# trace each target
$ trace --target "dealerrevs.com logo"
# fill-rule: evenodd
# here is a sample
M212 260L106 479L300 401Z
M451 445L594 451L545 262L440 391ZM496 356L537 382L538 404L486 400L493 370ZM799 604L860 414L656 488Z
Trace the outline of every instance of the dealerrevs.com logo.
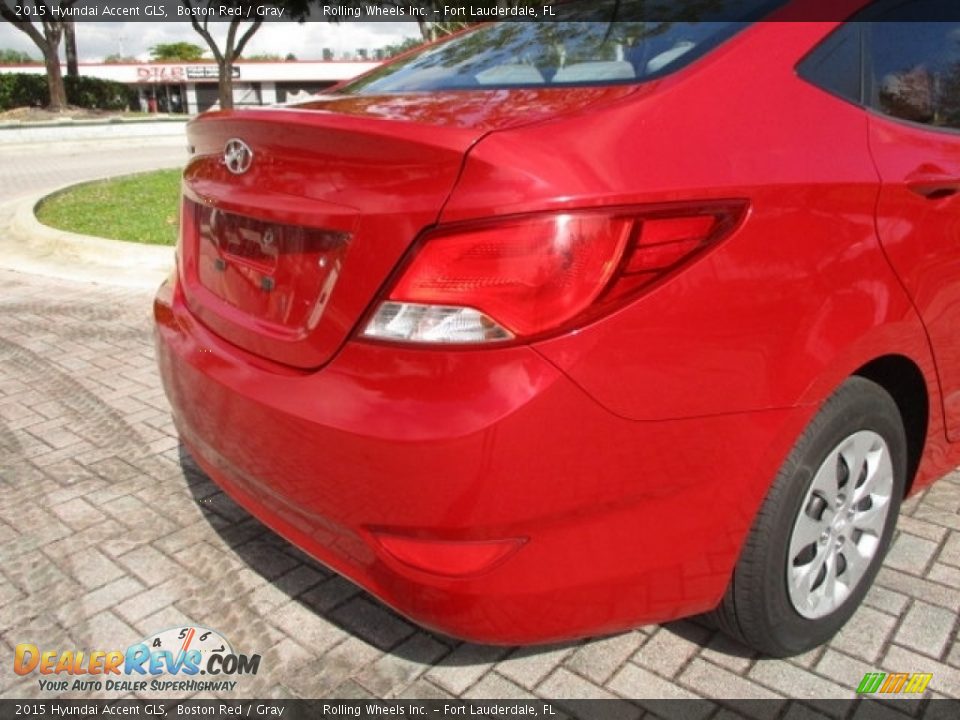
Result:
M260 654L248 655L236 653L226 639L218 632L207 628L190 626L166 630L148 637L124 650L48 650L31 643L18 644L15 649L14 672L21 676L39 675L38 682L41 690L52 692L83 691L134 692L143 691L170 692L233 691L238 683L233 677L257 674L261 659Z

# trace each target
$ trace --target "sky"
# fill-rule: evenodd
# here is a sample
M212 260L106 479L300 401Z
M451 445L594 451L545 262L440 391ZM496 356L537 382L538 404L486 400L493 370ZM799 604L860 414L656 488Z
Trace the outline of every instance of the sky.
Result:
M291 52L300 60L322 59L322 48L327 47L333 49L337 57L360 48L371 50L401 41L407 37L420 37L416 22L369 22L351 21L337 24L322 22L295 23L291 22L264 23L248 44L245 55L268 53L284 56ZM205 42L192 28L188 22L85 22L77 23L77 46L81 62L98 62L106 55L118 53L144 60L149 59L149 47L159 43L186 41L206 48ZM40 51L26 35L8 23L0 21L0 48L21 50L40 60Z

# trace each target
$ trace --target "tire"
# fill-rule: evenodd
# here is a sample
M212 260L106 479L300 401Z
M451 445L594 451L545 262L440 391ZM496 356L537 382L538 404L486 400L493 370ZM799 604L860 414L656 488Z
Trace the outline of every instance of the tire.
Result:
M891 541L906 483L907 449L904 425L895 400L880 386L866 378L850 377L826 402L802 434L772 484L747 539L722 602L707 618L733 638L767 655L781 657L806 652L831 638L855 612L878 572Z

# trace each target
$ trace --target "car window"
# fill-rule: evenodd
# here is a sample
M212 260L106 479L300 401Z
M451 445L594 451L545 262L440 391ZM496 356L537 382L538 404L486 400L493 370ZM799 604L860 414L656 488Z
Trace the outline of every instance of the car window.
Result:
M862 103L861 23L851 22L844 25L833 33L802 61L798 68L800 76L829 92L858 104Z
M960 4L955 0L903 0L878 7L867 24L868 50L867 62L870 90L867 99L869 105L883 114L903 120L939 127L960 129ZM937 21L917 20L934 17Z
M556 7L560 18L554 22L507 22L485 26L387 65L339 89L340 93L369 94L454 89L592 85L636 82L664 75L692 62L759 17L784 4L785 0L674 0L669 13L678 20L644 21L651 4L642 0L573 3Z

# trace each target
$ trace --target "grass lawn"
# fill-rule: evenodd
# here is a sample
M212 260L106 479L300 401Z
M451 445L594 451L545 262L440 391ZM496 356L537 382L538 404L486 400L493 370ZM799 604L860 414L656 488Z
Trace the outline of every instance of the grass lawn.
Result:
M140 174L78 185L45 199L36 210L37 218L46 225L66 231L106 238L151 244L172 245L176 243L179 225L179 199L181 170L173 169Z

